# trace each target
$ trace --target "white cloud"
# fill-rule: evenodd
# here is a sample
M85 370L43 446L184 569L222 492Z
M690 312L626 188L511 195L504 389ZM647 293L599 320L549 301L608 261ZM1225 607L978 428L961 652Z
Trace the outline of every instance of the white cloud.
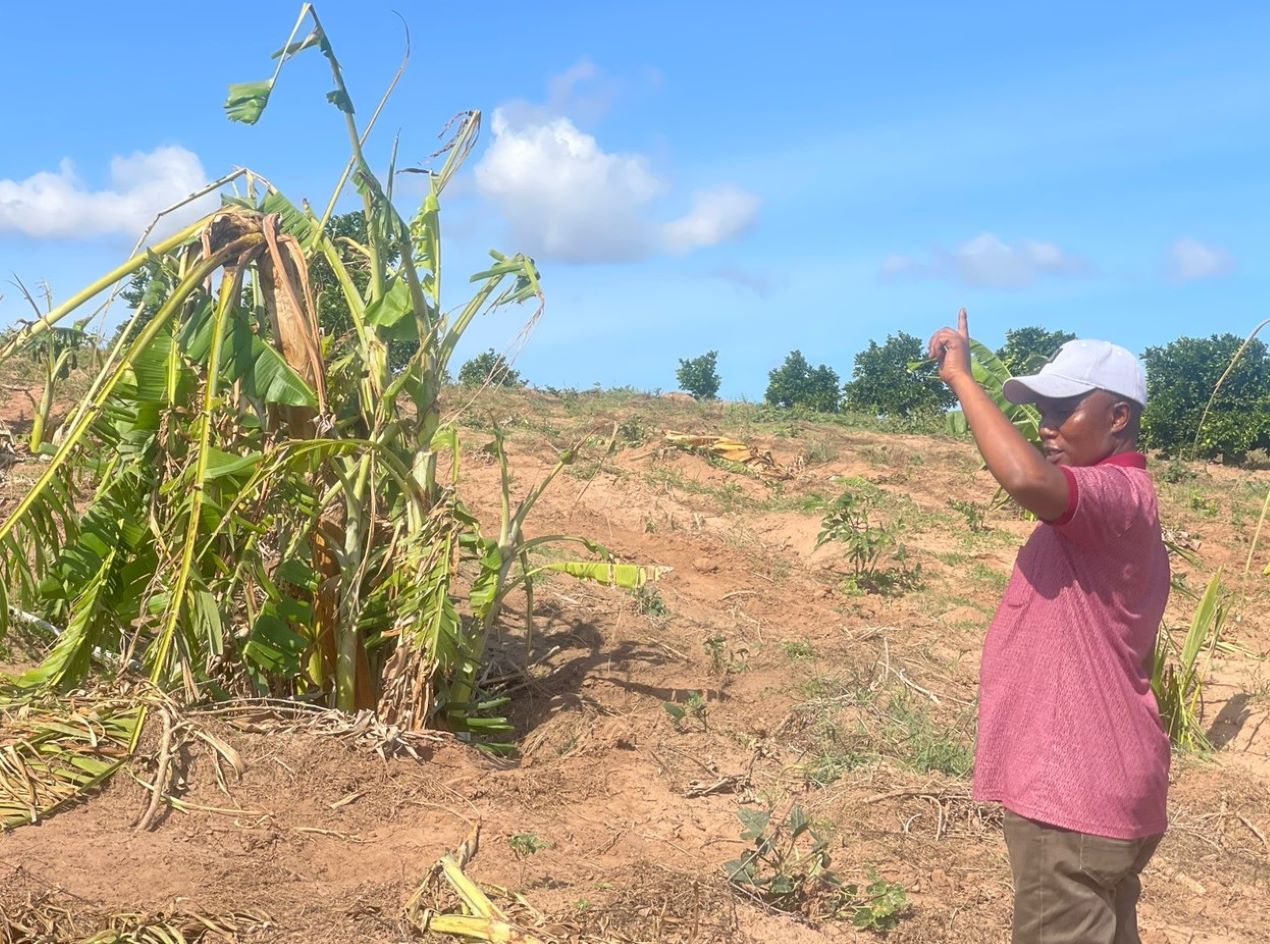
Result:
M1191 238L1181 238L1174 242L1168 251L1166 265L1167 270L1171 277L1179 281L1191 281L1228 275L1235 269L1234 258L1225 250L1219 247L1207 245Z
M88 188L77 174L71 160L62 160L57 171L41 171L23 180L0 179L0 231L18 232L37 239L90 238L108 235L138 236L153 220L155 215L204 186L207 179L198 156L178 145L111 158L109 188L95 190ZM192 207L184 215L188 219L200 210ZM215 195L203 199L210 202L215 204Z
M685 215L668 221L660 211L660 201L670 196L670 187L644 154L607 151L593 134L583 131L567 113L596 109L594 99L578 93L579 86L597 81L598 69L588 60L583 60L550 81L550 102L542 106L515 100L495 109L491 121L492 141L475 168L477 189L504 215L517 244L538 257L574 262L611 262L638 259L661 253L681 254L734 239L755 221L759 201L755 196L732 186L720 185L693 194L691 207ZM607 109L609 96L600 95Z
M951 250L937 248L927 261L904 255L889 255L880 266L882 277L893 278L907 274L958 281L970 285L992 287L1025 287L1046 276L1066 276L1088 270L1084 263L1052 243L1025 240L1010 244L989 233L984 233Z
M477 188L499 208L511 225L518 242L546 257L578 262L613 261L647 255L654 249L645 215L648 206L664 188L642 155L605 152L594 137L581 131L568 119L561 116L544 123L531 122L515 126L499 108L492 117L493 142L476 167Z
M724 186L694 194L690 213L663 226L663 242L671 252L685 253L731 240L749 228L756 218L759 206L759 199L754 195L731 186Z

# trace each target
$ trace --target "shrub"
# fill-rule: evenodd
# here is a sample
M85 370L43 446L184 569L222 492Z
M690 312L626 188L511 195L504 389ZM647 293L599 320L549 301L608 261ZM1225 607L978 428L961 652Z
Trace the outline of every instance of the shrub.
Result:
M525 382L501 353L496 353L492 348L463 363L459 372L459 383L466 387L482 386L488 383L493 386L516 387L524 386Z
M717 370L717 351L710 351L695 358L687 359L680 359L676 377L680 388L689 393L697 400L712 400L716 398L720 385L720 380Z
M941 413L955 404L956 398L939 377L934 363L925 363L922 343L918 338L904 332L889 336L883 345L870 340L869 347L856 355L852 380L845 385L845 406L850 409L881 416L910 418ZM923 366L910 370L909 364L921 361Z
M1221 375L1229 365L1244 340L1231 333L1204 338L1181 338L1165 346L1148 348L1144 355L1147 374L1148 405L1142 420L1142 444L1175 455L1191 447L1203 412ZM1270 360L1265 343L1253 339L1222 385L1204 422L1196 448L1196 455L1205 458L1222 457L1239 461L1252 449L1270 447Z
M840 380L836 372L824 364L813 369L800 351L794 350L788 355L783 364L769 373L769 384L764 397L769 404L786 408L800 407L821 412L837 412L840 398L839 387Z
M1062 344L1076 338L1075 334L1062 331L1049 331L1037 325L1022 328L1007 330L1005 345L997 351L997 356L1012 375L1029 374L1038 371L1057 351Z

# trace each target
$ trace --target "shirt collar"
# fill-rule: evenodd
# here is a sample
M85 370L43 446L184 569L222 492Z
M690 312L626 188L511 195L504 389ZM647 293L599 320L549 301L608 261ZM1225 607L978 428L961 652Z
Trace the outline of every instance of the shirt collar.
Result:
M1095 465L1111 465L1129 467L1143 469L1147 468L1147 457L1143 453L1134 451L1110 455Z

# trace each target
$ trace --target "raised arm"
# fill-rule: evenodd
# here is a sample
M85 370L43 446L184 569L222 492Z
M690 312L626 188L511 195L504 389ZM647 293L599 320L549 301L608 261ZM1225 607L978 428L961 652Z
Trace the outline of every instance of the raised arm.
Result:
M1047 461L1025 438L973 378L967 313L964 308L959 312L957 329L945 327L935 333L929 343L929 356L938 362L940 376L950 387L960 402L968 424L989 470L1006 492L1022 506L1046 521L1058 519L1066 511L1069 499L1068 479L1059 468Z

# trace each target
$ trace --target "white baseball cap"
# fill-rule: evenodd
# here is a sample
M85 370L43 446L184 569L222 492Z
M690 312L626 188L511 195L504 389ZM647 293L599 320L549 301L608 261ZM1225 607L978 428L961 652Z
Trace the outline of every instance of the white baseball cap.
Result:
M1145 407L1147 399L1144 373L1138 360L1129 350L1106 341L1079 339L1064 343L1055 355L1036 374L1012 378L1003 385L1004 396L1013 404L1033 403L1037 398L1064 399L1100 389L1116 394Z

